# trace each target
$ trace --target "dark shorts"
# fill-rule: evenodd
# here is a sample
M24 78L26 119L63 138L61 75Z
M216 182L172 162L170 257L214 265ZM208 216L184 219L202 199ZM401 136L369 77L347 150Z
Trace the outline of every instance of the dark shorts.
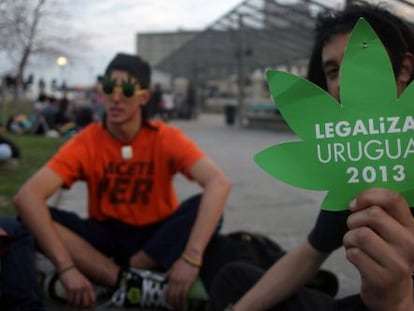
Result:
M138 227L126 224L116 220L111 220L99 221L92 219L85 219L81 218L75 213L54 208L50 208L52 219L78 234L96 249L107 256L113 258L119 265L126 266L128 265L130 257L139 250L143 250L157 262L158 262L161 268L168 269L173 263L182 253L187 242L196 218L201 198L201 195L196 195L183 202L179 207L176 212L166 219L158 223L151 225Z

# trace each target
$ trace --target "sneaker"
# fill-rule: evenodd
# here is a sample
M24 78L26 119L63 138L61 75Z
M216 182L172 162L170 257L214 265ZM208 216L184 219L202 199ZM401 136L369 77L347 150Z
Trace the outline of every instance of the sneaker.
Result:
M65 289L60 281L58 276L56 273L50 274L44 274L40 273L39 276L41 288L42 288L44 293L46 297L52 300L64 303L66 302L67 294L66 290Z
M63 286L58 277L54 266L50 260L42 254L37 252L36 255L36 266L39 283L46 297L53 300L61 302L65 302L67 296L66 291Z
M164 274L158 273L148 270L142 270L133 268L129 268L124 274L123 278L121 279L119 288L114 293L107 306L120 307L133 307L166 309L168 306L165 299L167 287L167 282Z
M49 299L63 303L66 303L67 295L66 290L61 282L57 273L54 266L50 260L42 254L36 252L36 266L38 278L39 283L46 297ZM103 301L108 299L110 293L109 288L102 286L94 284L94 288L97 300Z
M114 293L112 297L104 307L118 307L120 308L137 307L141 310L162 310L169 309L166 300L166 293L168 285L165 274L160 273L148 270L142 270L133 268L129 268L124 274L120 282L119 288ZM201 281L198 278L194 283L188 294L188 310L195 310L199 311L206 310L208 306L208 295Z

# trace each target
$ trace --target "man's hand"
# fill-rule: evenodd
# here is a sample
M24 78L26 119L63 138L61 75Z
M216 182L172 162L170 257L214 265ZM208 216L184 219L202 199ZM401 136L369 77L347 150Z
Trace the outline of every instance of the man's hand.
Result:
M72 306L79 308L91 308L95 304L96 300L96 296L92 285L87 278L80 273L75 267L61 274L60 278L67 292L67 303Z
M361 296L367 307L371 310L414 310L413 293L413 287L411 275L414 270L414 221L407 202L398 193L388 190L375 188L367 190L358 196L351 204L350 209L352 213L347 220L349 230L343 239L347 258L359 271L361 278Z
M195 266L191 265L180 258L173 265L170 270L168 274L168 281L167 302L173 310L186 310L187 306L187 295L199 272L199 268Z

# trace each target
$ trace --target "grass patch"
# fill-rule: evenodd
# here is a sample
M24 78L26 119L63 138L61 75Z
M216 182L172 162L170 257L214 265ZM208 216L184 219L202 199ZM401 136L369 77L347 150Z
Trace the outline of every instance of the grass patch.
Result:
M40 136L28 135L16 136L18 135L6 135L20 148L21 154L20 164L16 170L9 172L0 172L0 215L11 215L15 214L15 210L12 205L12 199L23 183L47 162L47 161L67 139L65 138L48 138Z

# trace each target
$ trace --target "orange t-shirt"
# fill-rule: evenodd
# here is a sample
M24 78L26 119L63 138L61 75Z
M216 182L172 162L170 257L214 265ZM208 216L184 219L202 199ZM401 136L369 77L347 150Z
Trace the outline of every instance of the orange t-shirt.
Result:
M134 225L147 225L161 221L173 213L178 208L178 199L173 184L173 178L176 173L181 172L191 180L190 169L196 161L204 157L204 153L178 129L159 121L151 123L158 129L142 127L134 140L127 144L123 144L113 138L103 127L100 123L94 123L88 126L60 148L58 152L46 165L63 178L65 187L70 187L76 180L82 180L87 183L88 191L88 212L90 217L98 220L115 219ZM131 146L133 158L123 159L121 152L122 146Z

